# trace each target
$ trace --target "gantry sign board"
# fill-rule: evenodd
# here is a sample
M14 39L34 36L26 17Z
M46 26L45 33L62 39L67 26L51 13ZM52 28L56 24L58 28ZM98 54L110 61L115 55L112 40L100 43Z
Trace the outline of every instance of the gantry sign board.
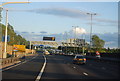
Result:
M43 37L43 40L50 41L55 41L55 37Z

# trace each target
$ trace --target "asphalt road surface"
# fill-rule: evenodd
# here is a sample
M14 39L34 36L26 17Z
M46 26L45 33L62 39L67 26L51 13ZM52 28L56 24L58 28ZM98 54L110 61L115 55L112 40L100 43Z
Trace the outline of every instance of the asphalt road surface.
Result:
M37 55L35 56L31 56L31 59L33 60L30 60L25 63L23 63L17 66L10 69L6 70L2 72L2 77L3 81L5 80L3 79L30 79L35 80L40 71L41 67L42 68L44 61L44 59L42 55ZM35 59L32 59L33 58Z
M44 72L42 76L42 79L118 79L119 77L119 65L112 64L112 65L108 63L102 63L91 60L87 60L87 63L84 65L77 65L72 63L72 61L73 57L66 56L56 55L48 55L46 56L47 58L47 64Z
M119 65L115 64L104 63L102 62L98 62L91 60L87 60L87 63L85 65L81 65L73 64L72 61L73 57L58 55L47 55L45 56L47 60L45 68L43 73L41 77L41 80L50 79L118 79L119 77ZM4 79L33 79L31 80L35 81L42 68L44 62L44 58L42 54L40 54L35 57L31 57L31 58L35 58L31 60L17 66L9 69L2 72L2 76L3 80L4 81Z

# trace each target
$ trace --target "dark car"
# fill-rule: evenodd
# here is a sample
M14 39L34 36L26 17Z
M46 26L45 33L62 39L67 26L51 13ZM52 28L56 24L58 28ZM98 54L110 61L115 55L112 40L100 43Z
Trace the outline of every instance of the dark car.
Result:
M85 56L81 55L76 55L73 60L73 63L76 64L85 64L86 63L86 59Z

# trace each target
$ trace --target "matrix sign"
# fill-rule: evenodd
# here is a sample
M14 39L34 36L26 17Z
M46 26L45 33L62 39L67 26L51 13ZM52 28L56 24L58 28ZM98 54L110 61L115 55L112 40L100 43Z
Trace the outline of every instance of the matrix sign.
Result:
M55 41L55 37L43 37L43 40L54 41Z

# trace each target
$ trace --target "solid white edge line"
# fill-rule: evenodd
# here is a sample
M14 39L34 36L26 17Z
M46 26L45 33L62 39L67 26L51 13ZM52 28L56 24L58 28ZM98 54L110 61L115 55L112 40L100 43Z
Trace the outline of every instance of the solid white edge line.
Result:
M46 64L47 60L46 62L46 58L43 54L45 60L42 68L40 72L35 81L39 81L40 80L45 68Z

